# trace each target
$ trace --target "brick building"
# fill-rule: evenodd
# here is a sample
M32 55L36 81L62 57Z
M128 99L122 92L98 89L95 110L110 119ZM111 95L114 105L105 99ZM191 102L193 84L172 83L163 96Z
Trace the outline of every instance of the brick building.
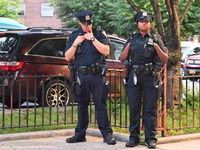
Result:
M54 12L56 8L51 7L50 4L50 0L23 0L21 3L21 7L18 9L20 10L19 17L19 22L28 27L46 27L61 28L61 22L54 13Z

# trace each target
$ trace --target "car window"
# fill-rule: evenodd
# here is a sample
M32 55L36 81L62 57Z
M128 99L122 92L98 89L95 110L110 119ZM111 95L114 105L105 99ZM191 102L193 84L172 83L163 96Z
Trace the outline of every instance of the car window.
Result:
M19 41L17 37L11 36L0 36L0 54L12 54L15 50L17 46L18 41Z
M198 45L196 46L195 46L185 49L181 51L183 53L182 58L182 60L186 60L184 59L187 58L189 56L196 55L200 54L200 46Z
M63 53L66 46L66 42L65 39L47 39L49 40L44 40L40 42L35 46L34 47L34 48L30 50L28 54L42 55L49 56L64 57Z
M125 43L119 43L121 42L111 40L111 45L113 49L115 60L119 60L119 56L123 48L124 44Z
M196 54L200 54L200 47L195 47L194 50L195 55Z

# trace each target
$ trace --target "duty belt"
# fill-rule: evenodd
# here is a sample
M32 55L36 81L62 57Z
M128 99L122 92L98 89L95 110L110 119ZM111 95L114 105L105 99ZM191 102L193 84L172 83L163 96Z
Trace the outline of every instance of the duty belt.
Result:
M153 68L153 64L151 63L147 63L143 65L132 65L132 68L136 74L141 74L139 73L144 72L144 74L148 74L152 72Z
M89 73L96 74L100 72L101 70L101 66L96 64L95 65L87 66L81 66L78 68L78 72L79 72L85 75Z

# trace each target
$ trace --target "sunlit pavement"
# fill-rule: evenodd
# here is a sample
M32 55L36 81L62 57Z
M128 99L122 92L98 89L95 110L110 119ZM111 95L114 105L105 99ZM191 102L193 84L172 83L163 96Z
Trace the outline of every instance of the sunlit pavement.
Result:
M65 139L74 135L74 129L67 129L65 130L61 130L41 131L24 133L4 134L0 134L0 150L126 150L131 148L125 147L125 144L128 139L129 135L125 134L114 133L114 136L117 141L117 145L108 145L102 141L103 139L100 134L99 130L93 129L88 129L86 139L87 137L87 142L75 143L66 143ZM200 146L200 133L193 133L195 134L179 135L174 136L162 137L158 138L158 142L157 147L158 150L198 150ZM143 150L149 149L144 145L135 146L134 149Z

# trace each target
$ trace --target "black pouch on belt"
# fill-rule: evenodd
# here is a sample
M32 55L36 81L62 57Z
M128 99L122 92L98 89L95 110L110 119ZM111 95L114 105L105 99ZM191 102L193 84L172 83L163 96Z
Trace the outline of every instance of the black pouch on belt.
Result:
M92 74L96 74L97 70L96 72L96 66L94 64L90 66L90 70Z
M81 73L85 75L87 74L87 66L82 66L79 68Z
M95 65L97 73L99 73L101 69L99 64L97 62Z
M149 73L151 73L153 69L153 64L151 63L149 63Z
M145 64L144 67L144 74L149 74L149 64Z
M140 74L140 67L137 65L133 65L133 69L136 74Z

